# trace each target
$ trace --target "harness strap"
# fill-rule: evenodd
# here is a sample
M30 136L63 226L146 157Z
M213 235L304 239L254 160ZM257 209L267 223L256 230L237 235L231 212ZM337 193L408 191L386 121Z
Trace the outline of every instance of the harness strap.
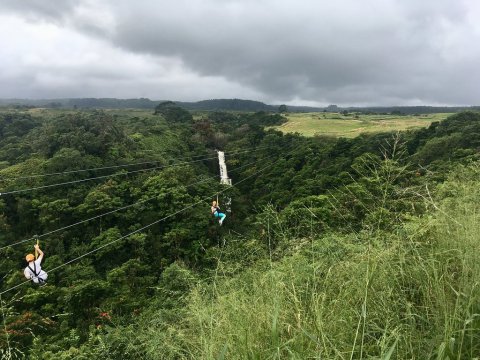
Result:
M34 269L31 268L30 265L27 265L28 268L33 272L34 276L34 278L31 278L31 279L33 282L35 277L37 279L39 283L43 283L45 281L39 276L40 274L40 272L37 273L36 268L36 264L34 261Z
M37 274L35 261L34 263L34 269L31 268L29 264L27 267L31 270L29 271L32 271L35 276L38 277L39 273Z

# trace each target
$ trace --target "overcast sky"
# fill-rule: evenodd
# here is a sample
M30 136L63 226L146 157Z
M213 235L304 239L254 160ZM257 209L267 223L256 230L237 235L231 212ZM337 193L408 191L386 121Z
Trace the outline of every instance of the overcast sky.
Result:
M270 104L337 105L480 105L480 1L468 0L173 0L0 0L0 98L39 98L102 97L166 99L188 101L217 98L238 98L259 100Z

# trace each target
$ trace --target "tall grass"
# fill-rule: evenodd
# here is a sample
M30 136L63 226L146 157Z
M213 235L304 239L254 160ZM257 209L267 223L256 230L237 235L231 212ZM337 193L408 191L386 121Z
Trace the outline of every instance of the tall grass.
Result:
M412 220L392 233L363 232L346 235L330 234L303 240L301 249L276 261L266 260L233 275L224 270L232 265L220 259L215 277L194 287L181 314L174 322L162 321L160 312L149 322L159 331L145 323L144 343L154 358L219 359L468 359L480 357L480 237L480 181L478 167L470 167L451 177L439 191L439 201L428 199L431 212L423 218Z

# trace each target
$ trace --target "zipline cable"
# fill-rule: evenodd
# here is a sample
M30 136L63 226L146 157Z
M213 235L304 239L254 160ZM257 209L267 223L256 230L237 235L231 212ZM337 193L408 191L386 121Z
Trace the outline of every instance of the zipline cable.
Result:
M141 169L132 171L128 171L123 173L112 174L95 177L84 179L75 180L67 182L53 184L40 186L31 188L0 192L0 197L6 195L26 192L48 188L56 187L70 184L74 184L84 182L91 181L104 178L114 177L127 175L129 174L143 172L172 167L181 166L187 164L208 160L216 159L218 157L212 157L208 158L205 158L186 162L159 166L145 169Z
M120 173L106 175L84 179L74 180L72 181L53 184L40 186L31 188L23 189L16 190L4 192L0 192L0 196L6 195L26 192L48 188L56 187L65 185L91 181L104 178L123 176L130 174L149 171L155 170L172 167L180 166L196 162L207 160L215 159L218 157L210 157L212 158L207 158L186 162L169 165L165 165L144 169L142 169Z
M84 172L100 170L112 169L133 166L152 164L158 164L161 160L152 161L133 163L101 167L97 167L84 169L71 170L62 172L58 172L42 174L36 174L24 176L9 178L0 178L0 181L4 181L6 180L10 181L43 177L56 176ZM244 153L248 152L252 152L268 148L264 147L262 148L256 148L253 150L249 150L233 152L226 152L226 155L232 155ZM189 158L184 156L183 158L176 158L172 160L179 160ZM202 155L189 157L191 158L195 158L206 155Z
M32 240L41 238L78 225L115 213L119 211L127 209L150 201L156 198L156 196L143 200L109 211L81 221L48 232L25 239L19 241L2 247L0 247L0 251L4 250L4 249L16 246ZM203 183L220 177L219 175L215 176L211 176L198 182L192 183L184 187L189 187ZM231 171L232 173L248 166L256 163L256 161L241 166ZM273 157L272 155L264 159Z
M90 168L84 169L72 170L68 171L51 173L41 174L36 174L25 176L16 177L10 178L4 178L0 179L3 181L7 180L12 181L16 180L29 179L41 177L64 175L83 172L100 170L109 169L120 168L132 166L152 164L157 164L163 160L158 160L156 161L152 161L133 163L119 165L115 165L103 167Z
M112 210L78 222L44 233L40 235L29 238L1 247L0 246L0 251L10 247L13 247L35 239L44 237L72 227L109 215L117 212L123 210L145 203L152 200L158 196L155 196L150 198L146 199ZM188 187L200 184L215 178L216 177L210 177L199 182L193 183L185 186Z
M231 188L233 186L228 186L228 187L198 201L192 204L173 213L153 222L116 239L112 241L98 247L88 252L66 262L47 271L51 273L57 270L82 258L98 251L119 241L131 236L165 220L185 211L199 204L211 199L211 197L224 192ZM20 283L1 292L0 291L0 296L15 289L33 280L29 279ZM266 169L272 166L275 162L265 167L240 181L236 183L239 184L258 174L262 172Z

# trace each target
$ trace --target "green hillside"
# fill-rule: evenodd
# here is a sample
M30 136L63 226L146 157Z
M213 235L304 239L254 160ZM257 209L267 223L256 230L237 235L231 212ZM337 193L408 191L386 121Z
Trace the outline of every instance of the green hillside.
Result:
M193 117L188 111L168 102L151 111L134 110L120 111L37 109L0 111L0 299L3 321L0 330L0 352L3 359L445 359L471 359L480 357L479 287L479 185L480 113L464 112L444 118L431 118L421 129L367 133L350 139L327 136L307 137L273 130L286 121L279 114L213 112ZM45 256L42 266L48 273L48 284L39 288L24 279L25 255L32 251L37 234ZM210 204L218 195L222 211L229 198L233 200L224 225L220 227L210 214ZM219 184L216 149L224 150L233 187Z

